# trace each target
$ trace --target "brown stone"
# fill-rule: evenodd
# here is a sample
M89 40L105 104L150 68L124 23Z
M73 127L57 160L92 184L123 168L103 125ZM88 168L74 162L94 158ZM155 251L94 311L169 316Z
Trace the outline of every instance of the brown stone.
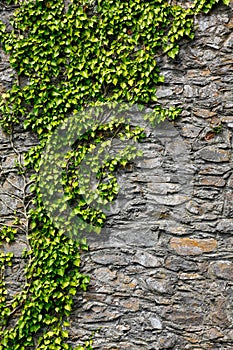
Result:
M225 181L225 180L220 177L212 176L207 176L200 178L199 182L201 184L199 185L209 186L220 187L224 187L226 182Z
M229 19L231 20L226 24L227 27L232 28L233 28L233 18Z
M200 314L190 310L173 310L171 314L167 314L166 316L168 320L175 322L178 324L181 324L187 326L191 326L189 325L195 326L199 326L203 321L203 315Z
M233 177L231 176L228 183L228 187L233 188Z
M221 119L217 116L213 116L211 119L211 120L210 124L212 128L216 127L221 125Z
M193 344L197 344L199 341L197 337L196 338L194 334L193 336L189 337L191 336L185 337L185 338L188 342ZM197 349L195 346L195 350L203 350L199 348Z
M227 306L226 299L219 299L214 303L213 307L213 311L210 314L210 318L212 323L220 327L224 326L225 327L229 326L231 323L230 319L228 318L227 311Z
M205 140L208 141L214 138L215 138L216 134L215 132L211 131L207 132L207 134L205 136Z
M119 301L122 306L128 310L133 311L138 311L140 307L140 303L139 303L138 299L132 298L128 300L121 300Z
M201 73L201 76L208 76L212 73L211 72L209 68L205 69L203 69Z
M180 276L179 276L181 280L190 280L201 279L204 277L197 273L181 273Z
M183 238L179 238L175 237L170 240L170 244L171 248L175 250L179 255L199 255L201 254L210 252L216 249L217 245L217 241L214 239L199 239Z
M222 338L224 335L223 333L219 332L220 331L216 328L213 328L209 329L206 333L206 334L208 338L209 339L213 340L214 339Z
M206 109L196 108L194 110L194 114L203 118L209 118L215 115L215 113L211 111ZM207 74L209 74L209 70L208 69Z
M2 94L6 91L5 87L1 84L0 85L0 94Z
M167 334L169 335L163 336L160 337L158 342L159 348L160 349L170 349L174 347L176 343L177 339L177 337L176 336L172 334Z

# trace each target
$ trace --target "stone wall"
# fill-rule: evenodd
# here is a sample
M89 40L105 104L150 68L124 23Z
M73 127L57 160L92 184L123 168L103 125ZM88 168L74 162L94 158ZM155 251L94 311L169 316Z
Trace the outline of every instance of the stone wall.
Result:
M121 186L121 194L109 212L105 231L98 239L92 239L89 252L83 256L83 271L92 277L89 289L85 294L75 297L75 307L71 317L70 341L74 346L97 330L94 336L94 349L108 350L207 349L233 349L233 235L233 174L232 145L233 123L233 23L231 2L230 7L218 6L208 16L199 16L196 21L196 38L192 43L184 41L177 59L160 62L166 83L158 88L158 98L166 105L176 105L183 108L182 117L174 123L165 123L157 128L147 130L147 138L139 145L145 155L125 171L119 171L118 180ZM14 160L18 153L28 149L36 142L32 136L16 130L14 137L14 149L11 139L1 132L0 137L1 167L1 193L11 193L11 195L1 194L0 208L1 212L0 223L12 222L14 214L10 208L21 209L23 192L23 179L14 171ZM23 234L19 242L11 247L4 246L5 250L13 250L16 256L13 267L7 271L7 279L10 293L14 293L23 284L21 253L25 246ZM10 88L12 80L8 59L1 51L0 74L1 90ZM4 16L9 13L3 8L0 15ZM14 197L15 193L19 195L20 200Z

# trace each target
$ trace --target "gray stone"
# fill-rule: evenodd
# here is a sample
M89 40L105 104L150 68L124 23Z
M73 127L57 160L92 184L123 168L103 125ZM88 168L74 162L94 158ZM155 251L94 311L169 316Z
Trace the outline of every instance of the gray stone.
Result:
M228 233L233 234L233 219L220 219L218 223L216 228L217 232L221 233L222 234L226 234Z
M152 254L147 253L146 251L140 250L140 251L138 250L132 259L132 263L133 262L137 263L145 267L157 267L161 266L162 262L162 260L156 257Z
M166 268L178 272L178 271L193 272L198 271L198 267L196 263L180 257L178 256L168 256L165 263Z
M233 265L232 261L223 260L225 261L221 261L213 262L211 263L209 269L209 274L216 277L228 280L232 280L233 278Z
M163 328L161 321L158 319L160 318L154 317L153 316L149 318L150 324L151 322L152 329L156 329L159 330Z
M205 147L199 151L198 151L196 155L197 157L201 157L203 160L213 162L219 163L224 162L229 162L231 158L231 154L229 150L222 149L212 146L208 146L206 147Z

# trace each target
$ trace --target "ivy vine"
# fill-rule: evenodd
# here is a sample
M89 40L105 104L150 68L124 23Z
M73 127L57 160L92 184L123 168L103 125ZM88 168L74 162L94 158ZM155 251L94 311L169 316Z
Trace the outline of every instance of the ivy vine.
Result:
M208 13L219 0L194 0L188 8L162 0L146 1L134 0L72 0L68 5L62 0L27 0L19 2L11 21L12 29L9 33L4 24L0 22L0 39L2 47L9 56L11 65L17 75L12 88L2 95L0 102L1 126L9 135L13 149L18 156L18 171L25 181L21 198L24 211L16 211L16 218L13 224L1 228L1 244L14 241L16 236L21 233L26 234L28 248L22 258L26 260L25 283L21 292L9 297L4 279L5 269L12 264L13 253L0 253L0 271L1 275L0 290L0 350L49 349L72 349L68 341L69 316L72 310L73 297L80 289L86 291L90 278L80 273L81 252L88 249L85 239L78 241L69 237L55 227L47 214L42 200L37 178L42 152L49 137L67 116L74 115L87 107L116 101L153 106L155 120L175 119L181 111L175 108L164 109L156 99L156 86L165 82L155 58L162 55L173 58L178 54L180 39L185 38L194 39L194 16L201 12ZM103 142L105 136L111 137L112 133L125 134L129 138L141 139L141 130L126 124L116 125L100 126L92 131L69 155L67 172L64 176L65 188L71 200L77 203L77 212L84 220L102 226L105 218L101 212L92 211L82 200L76 181L78 163L85 157L92 142ZM111 159L98 177L109 177L108 185L99 185L102 198L112 200L117 194L118 189L114 178L109 175L118 165L125 166L130 157L126 159ZM38 139L38 145L30 149L23 157L14 144L14 131L16 126L34 133ZM92 339L81 345L74 349L85 350L92 350ZM13 327L10 322L13 317L17 318ZM230 0L222 0L225 5L229 5Z

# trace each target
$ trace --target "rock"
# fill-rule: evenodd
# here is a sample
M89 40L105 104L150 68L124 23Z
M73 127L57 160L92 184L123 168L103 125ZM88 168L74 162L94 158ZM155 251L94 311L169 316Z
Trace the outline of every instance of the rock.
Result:
M233 177L232 175L229 179L228 183L228 187L232 188L233 190Z
M217 241L214 239L201 239L181 238L173 237L170 241L170 245L172 249L176 251L179 255L185 255L183 256L190 255L198 255L214 251L217 247Z
M233 190L229 190L225 192L225 197L224 208L223 213L226 218L232 218L233 216Z
M152 328L152 329L156 329L159 330L163 328L162 324L159 318L157 317L150 317L149 320L151 324Z
M214 304L210 313L210 319L213 325L216 325L222 328L223 326L223 329L230 326L231 325L231 321L228 316L226 307L227 305L227 300L221 297L217 299L217 300Z
M174 94L173 90L169 88L160 87L157 89L156 96L159 98L164 97L168 97L173 95Z
M187 328L188 327L191 325L194 326L200 326L201 323L202 325L204 315L202 314L200 314L194 311L182 309L178 310L173 309L171 313L167 313L167 315L166 316L168 320L174 322Z
M21 258L24 251L28 249L26 242L17 241L17 239L16 238L16 242L10 243L12 244L4 243L3 245L0 249L1 250L5 253L13 252L14 256L15 257Z
M159 337L158 343L159 347L159 349L171 349L176 345L177 339L176 335L172 334L166 334L168 335Z
M229 280L233 280L233 262L231 261L227 261L223 260L225 261L219 261L210 263L209 272L208 270L209 275L214 276L215 276L218 278Z
M168 278L164 278L162 279L150 277L146 279L146 284L148 288L148 289L154 293L163 294L167 294L165 293L171 294L173 290L174 287L171 280Z
M195 127L197 126L187 123L183 126L182 133L182 134L184 137L191 138L195 138L200 134L201 128L199 127Z
M122 266L123 265L127 265L129 258L127 255L120 252L115 254L113 252L109 253L107 250L104 254L102 253L104 252L101 251L93 253L91 257L92 261L98 264L105 265L118 265Z
M213 176L207 176L199 178L199 184L203 186L207 186L220 187L224 187L226 183L227 182L223 179L219 177Z
M216 328L210 328L206 333L206 335L207 339L214 340L214 339L223 338L224 336L225 335Z
M185 259L180 257L181 256L168 256L168 257L165 262L165 266L170 270L177 271L186 271L184 272L193 271L197 271L198 269L198 267L196 263Z
M195 107L193 111L195 115L203 118L209 118L214 115L216 114L208 109L196 108ZM208 73L210 73L209 70Z
M222 234L224 234L228 233L233 234L233 220L231 219L222 219L218 220L218 223L216 228L216 232L218 232Z
M135 262L145 267L157 267L161 266L162 260L153 255L141 250L138 250L134 256L131 261L134 262Z
M203 160L210 161L215 163L226 162L230 161L231 156L230 151L218 148L215 146L209 146L205 147L196 153L196 156L202 158Z

